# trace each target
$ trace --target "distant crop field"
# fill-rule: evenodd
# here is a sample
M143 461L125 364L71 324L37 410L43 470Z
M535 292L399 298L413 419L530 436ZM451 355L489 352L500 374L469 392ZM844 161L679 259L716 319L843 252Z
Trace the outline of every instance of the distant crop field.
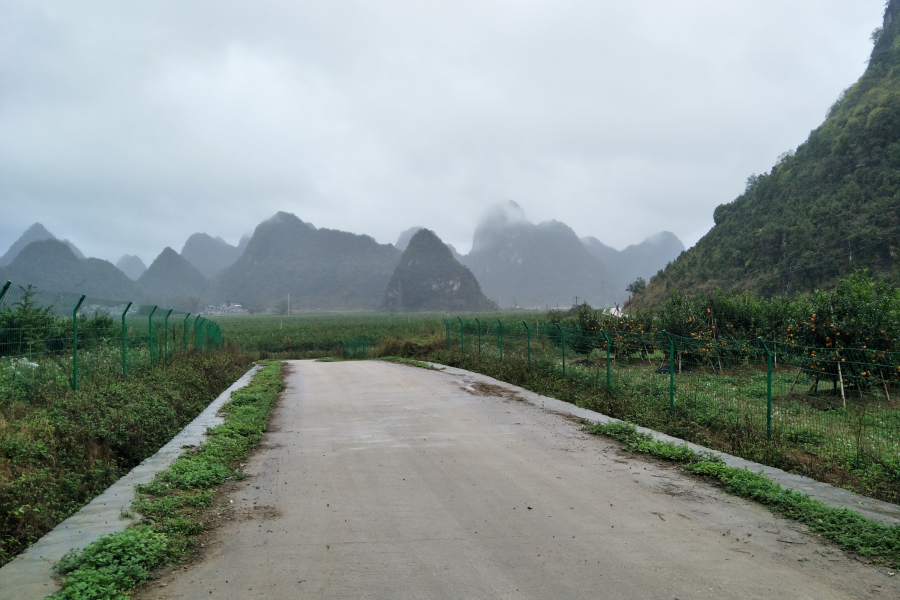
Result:
M286 358L315 357L338 353L342 341L353 339L362 339L373 345L391 339L423 342L430 338L446 335L445 318L457 319L456 315L449 317L444 314L434 313L387 314L379 313L306 313L289 315L221 315L216 318L228 343L237 343L244 352L259 352L270 355L282 355ZM517 313L477 313L478 318L486 322L492 322L501 316L504 320L523 318ZM529 313L531 319L536 318L536 313ZM473 315L462 315L472 321Z

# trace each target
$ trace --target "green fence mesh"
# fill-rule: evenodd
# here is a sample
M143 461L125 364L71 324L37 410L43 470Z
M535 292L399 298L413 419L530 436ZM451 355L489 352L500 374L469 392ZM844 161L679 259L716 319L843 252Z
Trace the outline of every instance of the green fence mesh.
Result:
M127 374L132 371L168 361L179 352L208 350L223 344L218 324L199 315L192 315L166 308L120 300L101 299L75 293L49 291L7 282L0 290L0 388L11 395L39 381L44 384L52 382L77 389L80 381L102 372Z
M359 359L368 357L368 349L369 343L366 339L358 338L347 340L342 340L341 343L343 353L343 357L349 359Z
M664 332L634 333L600 329L590 331L539 321L507 321L457 317L444 319L447 349L510 361L543 361L557 371L559 376L575 379L612 397L626 396L648 408L667 410L714 431L740 430L743 436L774 444L785 443L826 460L854 466L876 461L895 466L900 456L900 353L854 348L809 348L772 340L696 339L669 335Z

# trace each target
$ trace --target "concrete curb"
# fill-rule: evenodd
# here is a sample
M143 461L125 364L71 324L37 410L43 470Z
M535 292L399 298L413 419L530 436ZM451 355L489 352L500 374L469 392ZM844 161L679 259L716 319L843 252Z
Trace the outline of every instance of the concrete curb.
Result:
M806 494L832 507L851 509L870 519L889 525L900 525L900 506L870 498L808 478L700 446L647 428L637 427L638 432L650 434L657 440L683 444L697 452L708 452L720 457L728 467L745 468L755 472L761 472L769 478L783 486ZM465 377L472 381L488 383L513 391L530 403L545 409L600 423L619 422L619 420L560 400L540 395L511 384L480 374L435 363L429 363L450 375Z
M206 409L154 455L146 459L72 516L61 523L12 561L0 568L0 596L5 600L40 600L62 588L53 576L53 566L70 548L81 549L101 536L123 530L133 523L133 519L121 516L123 511L129 510L135 497L135 485L149 483L156 474L168 468L183 452L183 446L198 445L204 441L207 429L221 424L224 420L216 414L234 391L247 385L262 365L256 365L216 398Z

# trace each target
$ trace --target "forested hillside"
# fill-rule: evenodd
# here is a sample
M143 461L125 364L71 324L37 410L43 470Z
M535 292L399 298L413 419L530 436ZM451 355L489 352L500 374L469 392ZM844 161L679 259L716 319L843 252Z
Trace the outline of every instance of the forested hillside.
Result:
M486 295L502 307L517 306L571 306L576 296L595 306L610 306L624 295L624 288L603 263L592 255L570 227L558 221L547 221L535 224L527 220L521 207L513 200L491 207L482 218L474 234L472 250L461 261L474 273Z
M385 289L401 253L390 244L379 244L369 236L328 229L315 229L291 213L280 212L257 227L243 255L232 265L216 276L213 297L237 301L255 311L271 308L291 294L291 307L298 309L375 309L381 303Z
M42 289L67 292L77 292L103 298L140 300L143 296L141 289L123 273L112 264L107 261L95 258L82 259L77 257L72 250L65 242L54 239L46 239L28 244L4 270L3 277L7 277L19 285L33 285Z
M40 223L34 223L13 243L6 253L0 256L0 266L5 266L10 264L26 246L36 241L51 240L58 239ZM85 255L69 240L65 239L62 242L67 245L75 256L80 259L84 259Z
M234 263L243 253L243 249L229 244L220 237L213 237L204 233L196 233L191 235L185 243L181 252L181 256L197 269L206 277L212 277Z
M485 297L477 280L470 270L455 259L451 250L435 233L427 229L419 229L410 239L388 284L380 310L391 312L432 311L451 311L460 312L496 310L497 306Z
M197 310L202 299L207 297L209 292L209 283L202 273L170 247L166 247L147 269L139 278L137 282L145 291L149 299L155 302L170 304L180 310Z
M783 154L769 172L749 177L746 191L732 202L718 206L714 213L715 225L706 236L653 279L640 300L648 305L659 305L674 288L692 295L719 287L726 290L750 290L763 296L786 295L834 286L839 278L864 267L875 277L897 282L900 239L900 32L900 0L891 0L886 8L884 27L873 34L875 43L869 64L861 79L843 93L829 111L826 119L796 151Z

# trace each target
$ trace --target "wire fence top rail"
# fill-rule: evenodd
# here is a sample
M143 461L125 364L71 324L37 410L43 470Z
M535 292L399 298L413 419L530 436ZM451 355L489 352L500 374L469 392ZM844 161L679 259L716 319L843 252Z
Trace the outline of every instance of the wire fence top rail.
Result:
M829 460L858 467L874 461L900 473L900 353L869 348L807 347L780 340L682 337L662 331L633 332L607 328L585 329L574 325L541 321L512 321L449 317L444 319L445 349L507 361L534 362L558 371L558 375L592 388L609 398L630 397L635 404L672 412L717 433L741 430L743 435L758 439L765 444L786 444Z
M36 381L56 379L58 384L67 379L69 384L77 391L80 380L94 372L116 370L126 377L130 369L167 362L176 352L189 350L201 351L218 347L224 342L218 323L204 317L162 306L100 298L69 292L50 291L7 281L0 289L0 389L7 389L11 397L19 389L25 389Z

